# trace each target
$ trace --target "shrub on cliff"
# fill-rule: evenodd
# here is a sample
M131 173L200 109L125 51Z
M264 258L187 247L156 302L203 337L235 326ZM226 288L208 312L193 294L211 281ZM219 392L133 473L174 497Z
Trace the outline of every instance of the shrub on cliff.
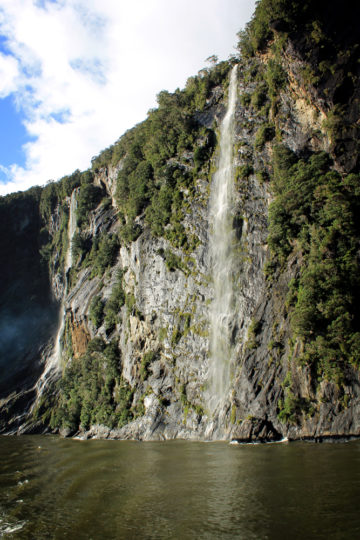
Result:
M92 322L97 329L102 323L104 314L104 303L101 297L99 296L94 296L90 304L89 313L89 317Z
M77 198L77 208L76 213L78 226L81 227L88 221L88 213L96 207L99 203L102 197L102 192L101 188L90 183L86 183L81 185Z
M133 419L133 413L131 409L133 393L131 388L121 375L121 364L118 344L115 340L106 345L100 338L96 338L90 342L86 353L75 361L72 361L67 365L59 385L59 392L56 403L52 411L51 426L55 428L67 427L74 431L80 428L87 429L93 424L102 424L111 428L121 426Z
M273 254L283 266L294 249L301 250L303 262L298 280L292 283L290 314L294 333L305 341L304 361L313 365L318 373L330 378L342 379L346 362L360 366L360 278L358 268L358 239L360 235L360 179L358 175L352 174L343 177L331 169L331 159L323 152L313 154L308 160L300 159L284 147L277 147L274 152L274 177L272 185L276 197L270 207L269 216L269 244Z

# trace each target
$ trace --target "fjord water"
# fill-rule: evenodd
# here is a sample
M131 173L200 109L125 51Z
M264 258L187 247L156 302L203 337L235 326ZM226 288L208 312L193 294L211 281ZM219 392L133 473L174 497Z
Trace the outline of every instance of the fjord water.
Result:
M210 253L214 294L210 312L210 345L209 392L208 407L212 413L227 398L230 382L230 360L231 356L230 335L231 322L234 318L233 307L233 286L232 282L233 266L233 257L235 234L232 226L233 218L234 184L233 150L234 144L234 122L237 88L237 66L235 65L231 71L227 111L221 123L219 143L220 150L217 168L212 181L210 199Z
M360 441L338 444L287 443L281 444L232 446L225 443L170 442L90 441L65 440L54 436L25 436L21 437L0 437L0 537L22 539L217 539L352 539L360 537L360 515L358 509L360 497Z

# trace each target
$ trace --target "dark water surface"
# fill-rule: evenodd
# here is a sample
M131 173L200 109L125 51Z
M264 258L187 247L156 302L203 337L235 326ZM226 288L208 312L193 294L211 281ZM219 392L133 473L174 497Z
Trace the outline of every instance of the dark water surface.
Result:
M170 442L144 443L117 441L86 441L66 440L51 436L26 436L22 437L0 437L0 537L22 539L228 539L360 539L360 441L338 444L320 444L304 443L232 446L225 443Z

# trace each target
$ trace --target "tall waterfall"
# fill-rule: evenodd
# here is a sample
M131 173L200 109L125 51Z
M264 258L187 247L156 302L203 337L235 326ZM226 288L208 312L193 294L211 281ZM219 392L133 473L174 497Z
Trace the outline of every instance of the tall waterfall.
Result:
M61 317L58 328L53 352L51 356L47 359L44 371L36 384L37 397L33 405L33 409L42 394L48 380L51 379L53 373L59 371L61 364L61 339L64 331L66 314L65 311L65 297L68 281L67 273L72 265L72 240L76 230L77 221L76 218L76 211L77 205L76 196L77 190L73 190L71 197L69 209L68 234L68 242L64 265L65 281L65 290L64 297L61 304Z
M69 213L68 232L68 245L65 262L65 273L71 268L72 264L72 241L76 228L77 223L76 216L76 212L77 204L76 195L77 191L73 190L71 197Z
M209 395L208 404L211 414L222 404L228 393L230 385L231 333L231 324L234 315L233 306L233 286L232 281L234 244L236 240L233 227L234 176L233 163L234 126L237 85L237 65L231 71L229 90L228 107L220 127L220 152L217 170L213 177L210 200L210 252L214 293L210 315L210 357L208 378L209 382Z

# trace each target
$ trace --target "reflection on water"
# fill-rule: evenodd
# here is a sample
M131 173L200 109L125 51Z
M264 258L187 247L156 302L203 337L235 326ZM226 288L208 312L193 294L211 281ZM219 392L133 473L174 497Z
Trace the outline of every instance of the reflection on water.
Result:
M21 539L228 539L352 539L360 537L360 518L358 512L360 489L360 442L315 445L308 443L238 446L231 446L224 443L200 443L180 441L161 443L143 443L120 441L78 441L42 436L26 436L18 438L0 437L0 536Z

